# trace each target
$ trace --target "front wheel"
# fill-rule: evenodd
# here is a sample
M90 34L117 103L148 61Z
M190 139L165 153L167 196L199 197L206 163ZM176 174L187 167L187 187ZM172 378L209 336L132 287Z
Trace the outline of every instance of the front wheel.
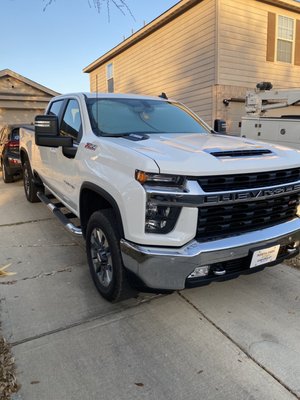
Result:
M92 214L88 223L86 235L86 248L89 267L91 275L97 289L103 297L110 301L115 302L133 297L135 292L129 285L125 268L123 266L119 243L120 237L118 230L117 225L113 211L109 209L106 209L101 211L97 211Z
M23 182L25 194L28 201L32 203L38 202L40 201L37 195L37 191L38 192L40 188L34 183L30 164L28 160L25 160L23 164Z

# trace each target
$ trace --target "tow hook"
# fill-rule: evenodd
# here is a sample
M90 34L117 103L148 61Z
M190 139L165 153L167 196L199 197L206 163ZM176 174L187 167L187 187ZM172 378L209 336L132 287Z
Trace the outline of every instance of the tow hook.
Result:
M217 266L213 268L212 271L214 275L221 276L226 274L226 270L221 266Z

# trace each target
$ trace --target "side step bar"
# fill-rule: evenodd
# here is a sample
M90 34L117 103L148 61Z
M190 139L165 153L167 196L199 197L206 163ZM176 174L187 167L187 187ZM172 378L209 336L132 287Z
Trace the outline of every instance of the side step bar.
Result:
M61 210L57 207L51 201L44 193L38 191L37 195L40 200L49 208L54 215L64 226L68 231L77 236L82 236L82 232L81 228L76 227L66 216L67 215L63 214Z

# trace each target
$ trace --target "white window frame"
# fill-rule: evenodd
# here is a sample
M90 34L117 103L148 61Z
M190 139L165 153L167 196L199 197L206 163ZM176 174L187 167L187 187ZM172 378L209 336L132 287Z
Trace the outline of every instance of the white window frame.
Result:
M295 43L296 27L296 22L294 18L284 15L277 15L276 34L276 59L275 57L276 62L282 63L286 64L291 65L294 63ZM280 17L285 18L287 18L293 21L293 39L291 40L284 38L279 37L279 25ZM292 49L291 60L290 62L286 61L278 60L278 40L280 40L292 43Z

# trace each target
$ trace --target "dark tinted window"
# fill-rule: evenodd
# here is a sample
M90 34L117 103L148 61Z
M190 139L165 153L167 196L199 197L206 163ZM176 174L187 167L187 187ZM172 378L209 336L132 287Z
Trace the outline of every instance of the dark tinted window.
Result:
M15 141L19 140L19 128L14 128L11 133L11 140L17 140Z
M58 116L59 114L59 112L63 103L63 100L59 100L57 101L56 101L52 103L48 112L49 115L54 115Z
M79 106L78 102L75 100L69 100L61 125L61 129L60 131L61 135L73 137L76 141L78 138L78 136L81 130L81 118Z

